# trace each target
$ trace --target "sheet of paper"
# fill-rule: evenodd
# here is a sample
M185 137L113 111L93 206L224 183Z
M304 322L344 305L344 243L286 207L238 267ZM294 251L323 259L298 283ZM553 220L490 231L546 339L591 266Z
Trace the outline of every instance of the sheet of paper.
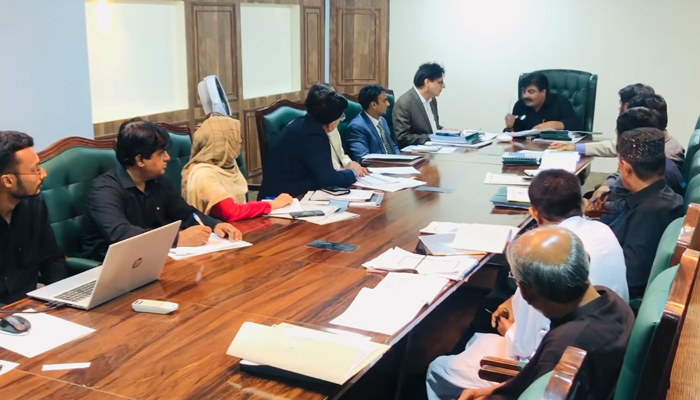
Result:
M395 247L386 251L375 258L364 263L363 266L370 269L389 271L401 271L414 270L424 258L424 256L412 253L397 247Z
M406 175L419 174L420 173L416 168L408 166L409 167L368 167L369 171L374 174L385 174L402 175Z
M487 172L484 182L485 184L504 185L529 186L530 182L526 177L521 176L513 174L499 174Z
M509 202L526 203L530 203L529 195L527 187L519 187L509 186L506 188L507 192L507 201Z
M277 209L271 211L268 215L272 216L277 215L284 214L288 214L292 212L301 212L305 211L301 204L299 200L295 198L291 204L287 206Z
M346 311L329 323L333 324L387 335L393 335L406 325L412 321L425 305L425 301L419 297L409 298L402 296L396 296L393 291L362 288Z
M440 277L454 280L461 280L470 273L477 266L477 259L473 257L464 255L457 255L453 256L426 256L424 260L420 263L416 270L422 276Z
M185 259L187 258L220 251L241 248L251 246L253 244L243 241L234 242L227 239L221 238L214 233L210 235L209 241L204 246L196 247L177 247L170 250L169 255L172 259L179 260Z
M449 282L448 278L410 273L389 272L377 286L372 290L384 293L391 293L390 296L407 298L412 299L419 298L426 304L431 304Z
M472 251L455 249L451 247L451 244L454 240L456 231L459 227L455 226L453 233L447 233L419 236L419 238L430 253L435 256L469 255L474 256L482 256L488 254L485 252L476 252Z
M580 158L580 154L578 152L558 151L546 150L541 160L539 170L556 169L562 169L572 173L576 172L576 167Z
M347 212L343 212L338 214L334 213L321 217L317 217L303 218L307 221L319 225L326 225L332 223L339 222L352 219L359 218L358 214Z
M44 313L18 313L14 315L22 316L32 324L28 334L24 335L16 335L0 334L0 346L6 349L26 357L31 358L69 342L82 338L94 332L96 330Z
M389 192L394 192L405 189L424 185L427 183L416 179L414 179L395 177L390 178L376 174L372 174L369 176L360 178L355 182L354 186L362 187ZM386 181L386 179L391 179L392 181Z
M451 222L441 222L433 221L426 227L420 230L420 233L429 234L453 233L457 233L458 227L463 224Z
M0 371L0 375L7 373L18 366L20 365L17 363L10 362L8 361L0 360Z
M42 371L68 370L89 368L91 364L90 362L86 362L82 363L77 363L55 364L47 364L42 366Z
M497 225L475 224L466 224L460 226L451 247L464 250L481 251L485 251L491 253L502 253L506 245L517 233L519 228L509 226Z

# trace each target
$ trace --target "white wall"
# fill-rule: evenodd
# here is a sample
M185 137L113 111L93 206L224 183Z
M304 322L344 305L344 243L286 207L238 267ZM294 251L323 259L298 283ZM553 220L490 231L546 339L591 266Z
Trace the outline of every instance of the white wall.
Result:
M92 98L92 122L97 123L139 116L188 109L187 68L184 10L184 1L139 2L112 0L103 3L88 2L83 17L87 22L87 39L90 71L89 75Z
M299 5L255 4L240 4L241 14L241 52L243 87L243 98L248 99L298 91L301 87L300 62L301 57L300 36L300 9ZM262 36L259 32L266 32Z
M36 149L40 150L59 139L69 136L93 137L87 55L84 0L0 0L0 130L19 130L34 136Z
M489 0L397 0L390 3L389 85L399 95L411 87L413 75L422 62L440 62L446 69L446 88L438 100L442 125L499 131L504 127L503 117L517 99L517 78L521 72L551 68L576 69L596 73L599 77L594 128L613 138L618 108L617 91L627 84L641 82L653 86L658 93L664 96L669 106L669 132L683 144L687 143L700 111L700 34L697 21L700 14L700 0L677 0L665 2L654 0ZM617 166L615 160L596 160L592 169L600 171L612 170Z

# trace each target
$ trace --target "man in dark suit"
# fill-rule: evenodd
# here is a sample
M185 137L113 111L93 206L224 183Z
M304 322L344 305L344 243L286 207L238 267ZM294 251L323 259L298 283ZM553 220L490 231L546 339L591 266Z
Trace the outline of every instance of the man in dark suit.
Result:
M420 66L414 77L414 87L410 89L399 98L394 106L393 119L394 130L400 147L417 144L423 144L429 140L429 135L443 128L439 122L437 98L445 87L444 80L444 68L435 63L427 63Z
M356 116L350 123L347 128L346 133L350 148L351 155L353 159L359 162L366 154L399 154L400 150L391 136L388 125L384 117L390 105L386 95L386 89L379 85L369 85L361 89L358 96L358 100L364 111Z
M280 137L269 151L263 169L263 180L258 199L277 196L282 193L288 193L294 197L302 195L311 190L316 190L328 187L347 187L356 182L358 176L364 175L364 169L356 163L351 163L350 168L336 171L332 165L330 140L328 134L335 129L344 118L344 112L348 104L346 99L326 83L316 83L310 90L305 101L307 114L292 121L284 128Z

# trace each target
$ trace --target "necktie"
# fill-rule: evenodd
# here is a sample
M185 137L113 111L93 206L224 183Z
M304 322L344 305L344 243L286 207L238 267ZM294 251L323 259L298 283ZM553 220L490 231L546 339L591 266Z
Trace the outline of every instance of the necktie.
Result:
M381 122L377 125L377 129L381 138L384 148L386 154L392 154L394 153L392 147L389 142L386 133L383 128Z

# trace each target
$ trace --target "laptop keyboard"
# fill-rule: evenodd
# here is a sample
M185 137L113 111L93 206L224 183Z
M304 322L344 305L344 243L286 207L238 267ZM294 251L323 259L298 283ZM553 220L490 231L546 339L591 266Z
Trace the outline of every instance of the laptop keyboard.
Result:
M53 297L56 299L69 301L74 302L78 302L90 296L94 289L97 280L95 280L70 290Z

